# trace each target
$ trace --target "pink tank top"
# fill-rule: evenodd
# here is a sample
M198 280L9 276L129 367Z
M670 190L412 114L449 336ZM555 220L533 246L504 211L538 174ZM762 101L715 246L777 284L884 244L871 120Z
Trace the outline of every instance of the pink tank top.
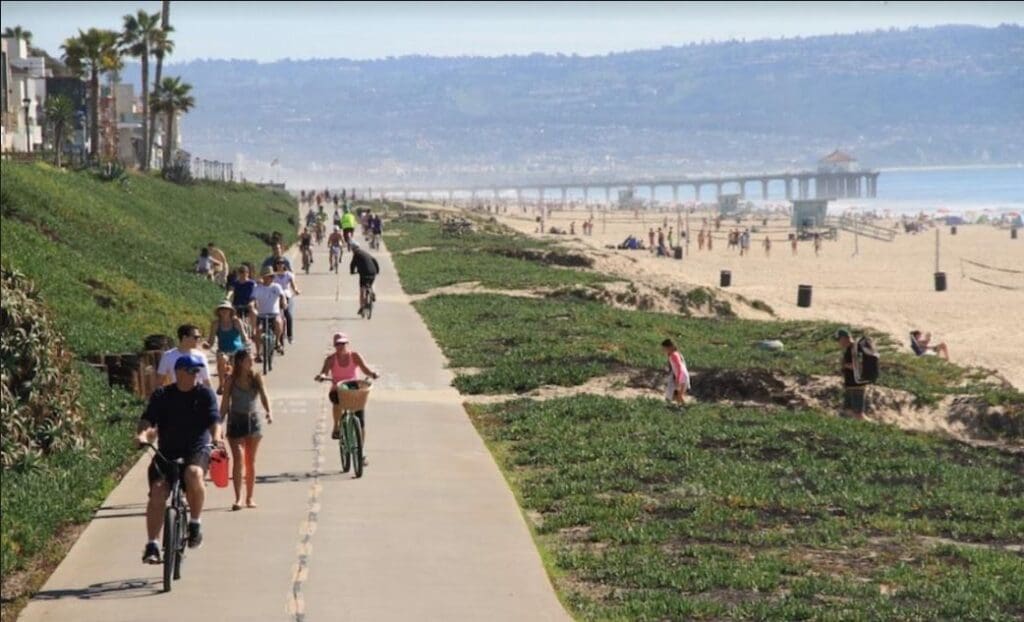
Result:
M337 353L332 358L331 372L333 384L358 380L357 375L358 367L356 363L354 353L349 353L349 365L343 366L339 363Z

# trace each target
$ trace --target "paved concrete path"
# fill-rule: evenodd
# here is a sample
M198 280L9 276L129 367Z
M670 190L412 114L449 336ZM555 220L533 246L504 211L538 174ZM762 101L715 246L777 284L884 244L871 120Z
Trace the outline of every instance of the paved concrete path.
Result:
M265 428L258 461L257 508L231 512L232 493L210 486L204 520L204 546L187 554L182 577L169 595L160 593L160 568L139 562L144 538L145 460L136 465L113 492L62 563L19 618L25 621L159 621L211 617L219 621L456 620L563 620L568 618L552 589L512 493L463 410L439 349L399 286L390 258L383 250L377 255L384 271L377 284L378 300L371 322L356 316L356 278L327 274L327 258L322 249L317 252L311 276L299 275L296 340L268 377L275 423ZM330 348L329 338L336 329L348 332L357 351L383 375L375 385L368 410L368 455L370 463L360 481L341 473L336 441L331 441L326 385L312 382Z

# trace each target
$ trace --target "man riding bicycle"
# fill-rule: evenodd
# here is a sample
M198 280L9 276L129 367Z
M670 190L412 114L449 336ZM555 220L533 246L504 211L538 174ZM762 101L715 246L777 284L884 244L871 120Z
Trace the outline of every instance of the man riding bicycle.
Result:
M343 239L340 229L336 226L328 239L329 251L330 254L329 269L336 271L340 261Z
M182 474L184 490L189 505L188 542L189 548L198 548L202 543L201 516L205 499L204 475L210 462L210 445L223 446L216 396L210 388L197 383L197 376L204 367L205 361L198 356L190 354L177 359L174 365L175 383L155 390L151 396L147 407L138 424L136 441L141 445L158 439L160 453L168 460L183 459L185 464ZM166 478L171 469L161 459L154 457L148 469L149 498L146 510L147 540L142 558L144 563L160 564L159 536L163 527L164 512L172 483Z
M341 218L341 227L345 241L351 249L351 243L357 224L357 218L351 211L346 208Z
M276 349L280 354L284 354L283 341L283 325L280 317L283 309L288 305L284 291L278 283L274 282L274 272L272 268L266 267L261 270L261 283L257 285L253 293L253 299L256 304L258 320L256 334L254 341L256 345L256 362L262 362L263 350L263 322L272 323L275 336Z
M307 212L305 218L306 227L311 228L315 227L317 220L317 215L311 206Z
M376 277L380 270L377 260L365 250L361 248L355 240L350 241L350 246L353 256L350 265L350 274L359 274L360 296L359 314L361 315L366 307L367 303L367 291L371 290Z
M374 214L371 220L370 229L371 227L371 244L374 249L379 248L382 236L382 220L378 214Z
M302 231L299 237L299 244L302 255L304 269L309 269L306 267L313 263L313 256L312 247L313 239L308 227L305 227Z

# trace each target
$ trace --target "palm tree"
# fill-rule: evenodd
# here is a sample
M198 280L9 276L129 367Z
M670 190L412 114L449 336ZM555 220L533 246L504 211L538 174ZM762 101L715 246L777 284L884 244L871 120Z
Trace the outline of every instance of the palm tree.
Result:
M154 13L150 14L140 9L135 16L130 14L124 16L124 24L121 40L122 49L126 54L141 59L141 95L143 104L142 151L140 162L142 170L148 170L150 165L151 142L149 138L150 130L149 105L149 60L156 40L162 33L159 27L160 13Z
M120 57L117 44L118 36L115 31L91 28L87 31L79 30L79 36L66 39L62 47L64 61L72 72L81 77L88 75L91 102L90 111L90 158L95 161L99 145L99 82L100 74L117 65Z
M63 95L48 96L44 108L46 122L54 136L55 164L58 168L62 166L62 156L67 138L67 130L73 126L75 115L74 105L70 98Z
M3 35L5 37L10 37L16 39L24 39L27 46L30 46L33 36L32 32L25 29L19 25L12 27L5 27Z
M160 28L150 50L155 57L157 62L155 71L154 90L161 82L164 57L172 53L174 48L174 44L169 35L173 30L169 23L169 16L170 0L163 0L162 4ZM146 147L148 157L152 153L155 131L151 131L149 135L149 141ZM156 111L151 109L150 114L149 126L152 130L156 125Z
M174 128L177 115L191 110L195 104L195 100L190 94L192 88L190 84L181 82L180 77L165 77L161 83L156 87L152 95L151 110L164 115L166 126L163 149L163 165L165 169L172 165L172 147L175 141Z

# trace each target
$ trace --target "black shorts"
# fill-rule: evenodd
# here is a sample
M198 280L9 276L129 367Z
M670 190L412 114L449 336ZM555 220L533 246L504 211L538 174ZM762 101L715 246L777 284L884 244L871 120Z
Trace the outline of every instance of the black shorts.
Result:
M151 461L147 471L148 480L151 487L157 480L164 480L170 483L168 475L171 471L170 465L164 465L158 457L154 457ZM185 464L181 469L182 471L189 466L200 466L204 474L208 471L211 453L208 448L193 453L185 458Z
M235 309L237 316L242 319L246 319L249 315L250 311L250 306L236 306Z
M238 439L248 437L261 437L262 435L260 419L257 413L246 414L242 413L233 413L229 416L226 428L226 434L229 439Z
M360 287L372 287L376 277L376 274L369 275L365 275L359 274L359 283Z

